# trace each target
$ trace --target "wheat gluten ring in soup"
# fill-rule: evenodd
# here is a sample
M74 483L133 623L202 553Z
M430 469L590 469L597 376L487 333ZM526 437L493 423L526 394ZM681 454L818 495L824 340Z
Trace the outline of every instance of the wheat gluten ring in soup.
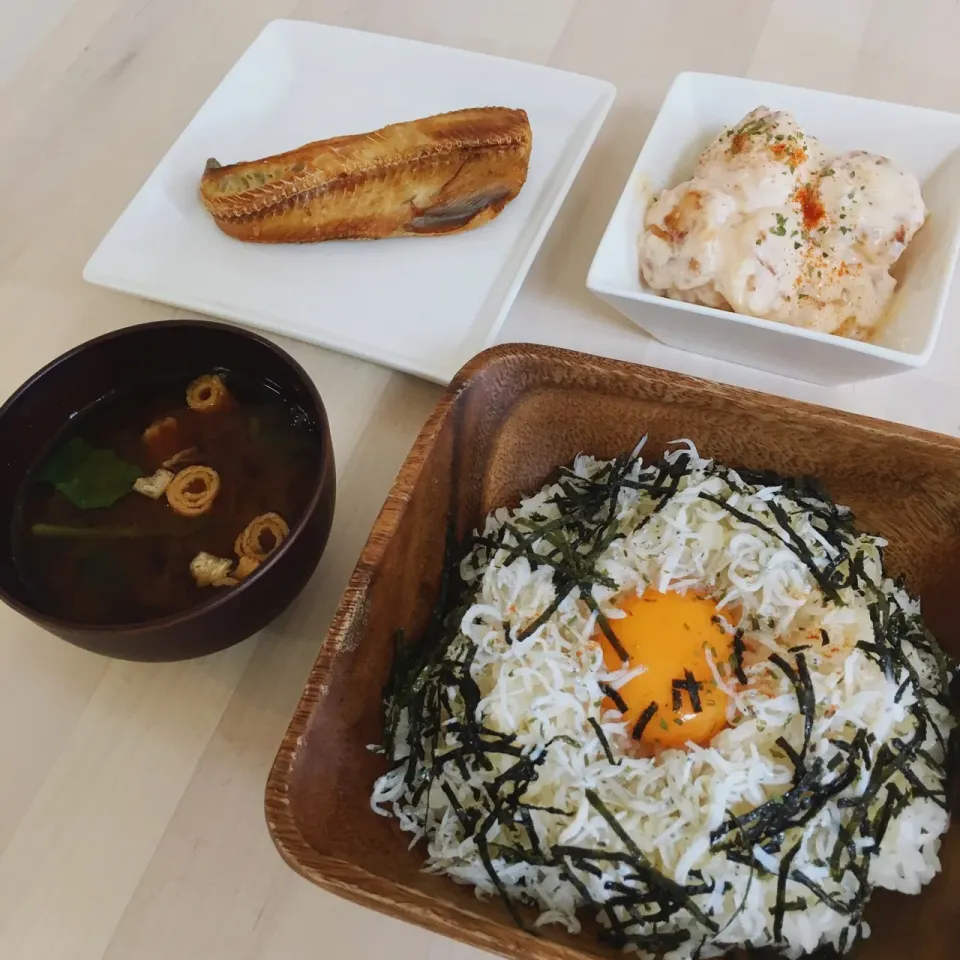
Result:
M249 557L259 562L264 561L280 544L289 535L289 527L281 515L273 511L254 518L236 539L234 549L239 558Z
M220 489L220 478L218 472L209 467L197 464L186 468L176 475L166 488L165 492L169 504L174 511L184 517L195 517L208 513Z

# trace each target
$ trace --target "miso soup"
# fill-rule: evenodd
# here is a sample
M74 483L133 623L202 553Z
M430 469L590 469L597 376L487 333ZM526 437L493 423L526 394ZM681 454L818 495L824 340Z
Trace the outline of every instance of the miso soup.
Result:
M19 492L14 524L15 563L34 604L50 615L94 625L134 623L179 613L236 588L266 562L301 517L316 488L320 472L321 434L309 415L272 385L222 369L145 386L135 392L110 395L70 420L33 467Z

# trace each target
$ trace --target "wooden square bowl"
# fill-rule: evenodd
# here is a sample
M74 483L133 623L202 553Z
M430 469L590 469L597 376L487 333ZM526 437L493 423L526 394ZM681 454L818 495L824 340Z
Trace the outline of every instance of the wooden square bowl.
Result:
M730 465L818 476L835 499L854 508L861 527L889 539L888 564L922 597L926 620L948 652L960 656L960 622L954 607L960 576L960 440L656 370L538 346L508 345L479 354L459 373L427 423L400 472L360 558L272 769L266 793L267 820L279 851L294 869L330 892L495 953L525 959L621 956L597 942L588 929L575 937L550 927L538 938L517 929L498 900L479 901L472 889L421 871L422 853L391 821L373 814L368 801L375 778L386 770L386 761L366 749L382 740L380 693L391 669L393 634L400 627L415 638L425 627L437 596L448 523L464 538L489 510L538 489L556 469L583 450L605 458L630 449L648 432L647 457L658 455L672 438L691 438L701 453ZM918 896L876 893L868 915L874 934L857 950L857 960L890 960L911 955L929 960L956 960L960 933L960 829L954 827L942 846L943 872Z

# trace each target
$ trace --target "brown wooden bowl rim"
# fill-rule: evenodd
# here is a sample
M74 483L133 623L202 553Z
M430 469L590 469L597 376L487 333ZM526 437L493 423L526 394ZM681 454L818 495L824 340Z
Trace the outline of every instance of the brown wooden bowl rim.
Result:
M0 422L10 409L32 389L41 388L41 382L53 369L106 342L119 339L142 330L193 329L200 328L236 336L267 348L283 362L307 389L320 430L322 449L315 490L300 517L280 546L254 574L213 599L180 613L130 623L95 625L80 623L46 614L16 599L0 585L0 600L25 617L54 630L67 630L78 636L123 635L133 637L184 624L221 608L243 593L254 579L284 556L321 504L328 485L327 466L332 453L328 439L328 418L322 398L312 378L298 361L280 346L252 331L233 324L210 320L179 318L128 325L85 341L54 358L15 389L0 408Z

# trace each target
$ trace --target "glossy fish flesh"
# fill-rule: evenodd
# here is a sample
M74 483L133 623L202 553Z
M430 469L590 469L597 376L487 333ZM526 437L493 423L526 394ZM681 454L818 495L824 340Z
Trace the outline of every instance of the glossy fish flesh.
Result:
M373 132L318 141L269 158L223 166L210 159L199 186L203 203L222 231L239 240L266 243L298 243L342 239L375 239L403 236L432 236L461 232L490 222L520 191L526 179L533 136L525 110L489 107L462 110L389 126Z

